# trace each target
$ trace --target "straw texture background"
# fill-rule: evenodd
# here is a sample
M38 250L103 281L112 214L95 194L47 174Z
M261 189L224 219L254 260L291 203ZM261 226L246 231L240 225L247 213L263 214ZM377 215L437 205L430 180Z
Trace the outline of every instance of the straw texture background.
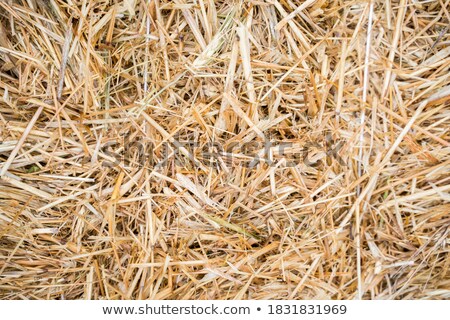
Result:
M2 0L0 6L0 298L6 299L450 299L449 245L450 219L450 29L450 1L380 0L376 1L310 0L259 0L223 1L201 0ZM185 142L195 142L196 148L189 147Z

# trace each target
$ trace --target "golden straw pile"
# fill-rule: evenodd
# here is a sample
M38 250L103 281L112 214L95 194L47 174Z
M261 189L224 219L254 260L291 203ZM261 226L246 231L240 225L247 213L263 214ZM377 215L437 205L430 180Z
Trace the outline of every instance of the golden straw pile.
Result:
M450 299L450 11L450 0L303 0L174 0L2 0L0 6L0 297L6 299Z

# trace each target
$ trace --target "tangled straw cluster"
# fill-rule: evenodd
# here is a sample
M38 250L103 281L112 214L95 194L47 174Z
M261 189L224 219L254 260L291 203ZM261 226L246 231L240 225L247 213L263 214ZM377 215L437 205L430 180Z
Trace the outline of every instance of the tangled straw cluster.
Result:
M9 0L0 2L0 297L7 299L450 299L449 245L450 209L450 74L450 0L426 1L404 0L351 1L335 0L244 0L232 1L192 0ZM300 154L309 144L308 163L287 166L288 157ZM270 138L270 148L234 149L236 143L260 145ZM340 143L335 157L316 145L328 146L330 139ZM124 153L127 159L114 166L105 165ZM142 152L151 152L151 162L139 162ZM179 141L194 141L199 148L189 149ZM216 155L204 160L204 147ZM265 157L248 165L262 151ZM143 148L129 147L137 141ZM290 145L280 153L280 145Z

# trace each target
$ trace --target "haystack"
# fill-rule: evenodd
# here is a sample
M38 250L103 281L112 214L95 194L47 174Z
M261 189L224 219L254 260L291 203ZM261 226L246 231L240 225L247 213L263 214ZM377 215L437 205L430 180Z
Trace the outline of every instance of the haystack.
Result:
M201 0L3 0L0 4L0 297L6 299L450 299L450 233L450 1L388 0L356 1L330 0L245 0L223 1Z

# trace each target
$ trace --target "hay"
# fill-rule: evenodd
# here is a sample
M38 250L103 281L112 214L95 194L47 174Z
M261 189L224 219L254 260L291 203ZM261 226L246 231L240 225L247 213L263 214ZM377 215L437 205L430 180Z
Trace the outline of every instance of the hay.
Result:
M450 45L450 0L428 1L399 0L359 1L323 0L285 1L139 0L111 1L10 0L0 2L0 137L0 298L9 299L450 299L449 245L450 219Z

